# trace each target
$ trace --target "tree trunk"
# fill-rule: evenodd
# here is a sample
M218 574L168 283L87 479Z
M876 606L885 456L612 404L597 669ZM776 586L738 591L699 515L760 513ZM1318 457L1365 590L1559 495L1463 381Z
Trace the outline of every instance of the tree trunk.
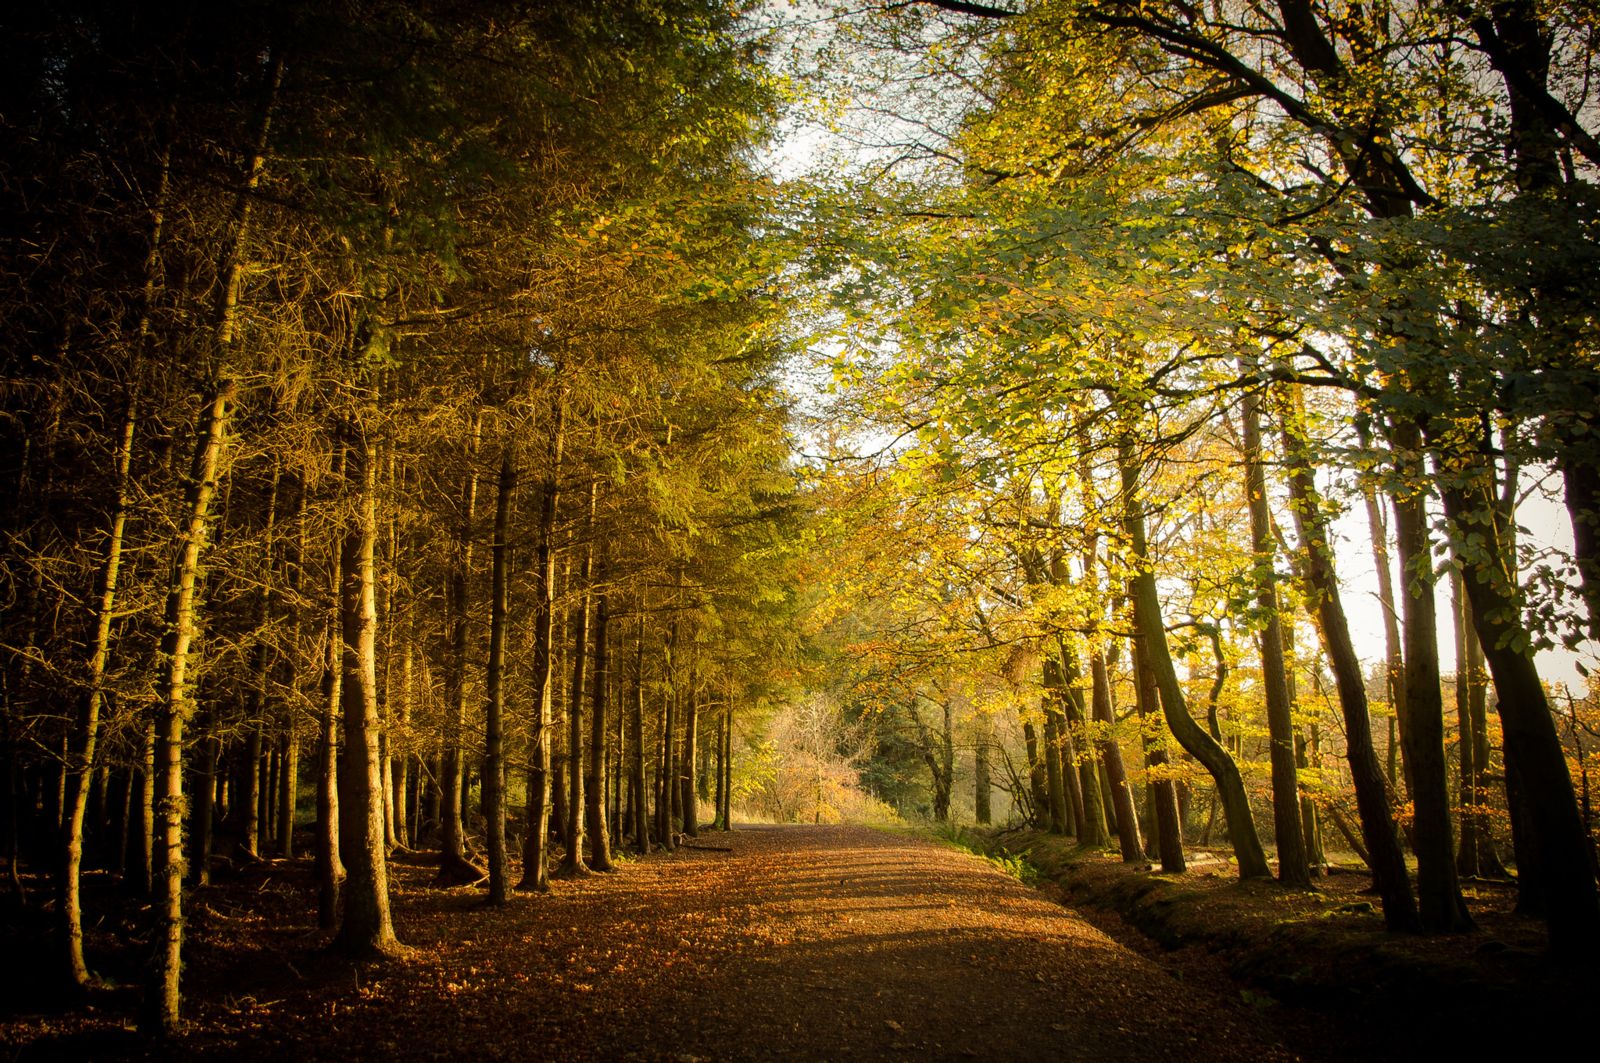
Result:
M667 680L667 690L663 702L662 732L657 775L657 833L665 850L675 849L673 808L676 789L671 783L673 771L673 734L675 729L676 675L676 649L679 633L678 619L674 618L669 628L663 655L664 672Z
M402 950L393 930L390 912L383 813L384 798L379 745L379 721L376 664L376 600L374 570L376 483L370 441L360 437L354 424L345 459L345 482L358 493L355 525L345 529L341 546L341 577L342 658L341 697L345 738L339 772L341 833L346 859L342 922L335 943L342 951L355 956L395 956Z
M1022 723L1026 756L1028 761L1030 794L1033 807L1033 820L1036 826L1043 828L1051 826L1051 808L1047 784L1047 765L1040 755L1037 731L1032 721L1024 717Z
M577 604L573 607L572 670L568 704L567 795L567 849L558 873L564 877L584 875L590 870L584 859L585 823L583 732L583 706L589 635L589 599L593 582L594 545L593 541L598 482L591 478L588 493L587 518L584 525L582 555L577 575Z
M605 813L605 801L607 786L606 767L609 681L608 638L609 628L608 599L604 586L607 576L606 558L603 548L597 569L597 589L594 626L595 672L592 684L588 773L585 783L587 826L591 851L589 866L595 871L608 872L615 870L610 853L610 840Z
M1159 737L1143 741L1146 772L1155 777L1149 785L1156 839L1156 849L1164 873L1174 874L1185 870L1186 864L1183 848L1182 822L1175 784L1164 774L1168 760L1164 740ZM1132 639L1137 709L1141 722L1159 712L1159 694L1154 674L1146 662L1143 639L1137 635Z
M504 679L509 602L510 535L512 500L517 484L517 456L514 435L508 434L502 448L502 460L497 486L491 557L491 590L488 658L486 668L485 739L482 798L488 865L488 903L495 906L505 905L509 895L509 877L505 827Z
M1442 698L1438 661L1435 585L1425 494L1418 486L1424 481L1420 432L1415 424L1400 421L1392 430L1396 456L1406 486L1393 495L1399 560L1407 592L1402 599L1407 715L1401 731L1412 784L1420 921L1425 932L1467 931L1473 925L1461 895L1455 870L1446 767L1443 745Z
M1116 815L1117 832L1124 862L1142 862L1144 858L1135 806L1120 748L1113 730L1114 720L1109 679L1104 657L1098 647L1091 646L1089 651L1092 680L1092 711L1094 719L1105 728L1105 737L1100 743L1102 759Z
M1567 956L1588 956L1600 942L1600 910L1590 849L1550 706L1532 658L1531 640L1522 620L1522 602L1508 555L1503 552L1507 519L1484 484L1481 465L1451 474L1461 478L1447 481L1443 492L1446 514L1461 532L1455 539L1475 628L1494 680L1509 770L1513 764L1526 806L1529 835L1524 850L1535 866L1526 869L1536 875L1547 915L1552 950ZM1470 554L1465 546L1465 528L1474 528Z
M154 955L140 1026L148 1034L164 1037L174 1034L179 1027L181 955L184 933L183 888L185 866L183 848L185 805L183 785L184 728L192 710L187 677L191 645L197 633L197 593L200 555L205 544L234 386L226 376L214 386L205 403L196 432L194 456L185 493L185 517L176 542L177 549L166 604L162 658L164 665L156 724L155 761L158 876L156 881Z
M1318 622L1317 629L1335 679L1344 725L1347 757L1356 794L1358 814L1367 852L1363 857L1373 872L1389 930L1410 931L1420 926L1383 770L1374 750L1364 677L1349 634L1322 499L1318 492L1296 406L1291 408L1284 430L1284 450L1297 533L1303 554L1309 603ZM1380 563L1380 595L1387 580L1387 552L1378 515L1369 507L1375 553ZM1390 668L1397 667L1400 657L1397 646L1390 645ZM1392 625L1392 609L1386 604L1386 629Z
M208 710L201 715L202 735L195 743L193 775L193 806L190 813L189 838L191 853L188 881L195 887L204 887L210 884L210 859L213 843L219 741L214 734L216 724L214 711Z
M1400 745L1395 742L1394 723L1404 732L1406 719L1405 670L1397 602L1393 586L1387 527L1377 492L1369 480L1363 480L1361 488L1366 508L1385 636L1386 656L1385 679L1393 716L1389 732L1389 761L1388 778L1393 782L1395 754ZM1369 452L1373 449L1371 439L1363 424L1358 422L1360 445ZM1411 789L1409 766L1402 761L1402 770L1407 794ZM1309 459L1298 450L1300 465L1306 466L1309 477ZM1320 521L1324 538L1326 533L1325 521ZM1363 691L1362 702L1367 702Z
M1077 750L1078 740L1087 736L1087 714L1082 700L1081 677L1076 659L1068 655L1064 644L1058 644L1062 681L1060 704L1066 713L1060 727L1064 779L1069 796L1076 804L1075 815L1079 828L1078 841L1082 844L1102 849L1110 844L1110 833L1104 797L1100 784L1097 757Z
M465 840L462 793L466 774L463 746L467 696L466 671L470 639L470 586L474 549L473 540L478 482L477 461L480 432L480 415L474 410L470 428L467 461L468 465L462 488L461 518L448 579L447 595L451 643L445 657L444 680L445 716L441 793L441 862L437 882L442 885L454 885L477 880L482 873L470 860Z
M1589 619L1588 630L1591 641L1600 642L1600 471L1593 459L1594 440L1592 427L1587 437L1580 440L1567 440L1557 451L1557 461L1563 476L1564 500L1569 516L1574 542L1573 557L1580 574L1581 588ZM1593 414L1592 397L1588 412Z
M565 391L558 386L553 399L554 423L551 431L546 476L542 486L536 555L536 604L533 655L533 675L536 718L532 736L528 782L528 821L523 856L523 875L518 888L542 891L548 890L548 847L550 831L554 672L554 628L556 564L555 537L564 444Z
M691 668L687 705L684 722L684 740L681 764L680 784L683 830L687 837L698 837L697 804L694 782L696 770L699 710L694 672Z
M1119 444L1119 464L1123 488L1124 520L1132 564L1138 567L1130 582L1134 600L1136 629L1144 644L1146 660L1155 677L1165 720L1182 747L1204 766L1214 780L1226 820L1226 826L1241 878L1268 877L1272 873L1257 835L1241 776L1231 756L1191 717L1170 656L1154 574L1149 561L1143 505L1139 495L1131 441L1124 439Z
M131 393L126 404L115 462L116 478L115 500L102 568L86 677L87 688L81 701L69 763L69 783L59 904L63 928L66 976L72 986L88 986L93 980L84 955L80 883L84 844L84 824L90 780L98 750L101 712L105 701L103 683L110 656L111 636L129 505L131 460L137 419L137 399ZM159 241L161 212L158 205L155 216L156 245ZM162 167L161 189L165 187L166 166Z
M1061 714L1052 705L1054 693L1049 690L1047 682L1047 691L1042 705L1044 734L1044 753L1046 792L1049 831L1062 836L1070 832L1080 837L1085 828L1081 821L1069 829L1069 814L1065 788L1066 775L1062 765ZM1045 668L1052 667L1047 661Z
M634 846L638 853L644 854L650 851L650 834L644 749L644 687L643 680L644 658L644 616L641 610L636 631L635 662L629 724L631 735L629 756L630 770L630 802L633 812L632 822Z
M1295 749L1295 739L1275 570L1275 544L1272 534L1261 438L1261 416L1255 392L1248 390L1243 395L1242 417L1247 501L1251 524L1256 605L1266 620L1260 636L1263 683L1266 703L1275 830L1280 882L1309 889L1311 881L1302 828Z
M338 608L343 581L340 552L335 549L330 559L331 588L333 600L327 621L321 695L320 731L317 749L316 837L314 854L318 896L319 927L331 929L339 924L342 885L345 878L340 827L339 786L339 726L343 679L343 652L339 630ZM335 463L335 474L342 474L341 457Z
M981 826L991 825L992 817L991 796L992 784L990 758L990 733L988 716L981 713L974 727L974 803L976 823Z

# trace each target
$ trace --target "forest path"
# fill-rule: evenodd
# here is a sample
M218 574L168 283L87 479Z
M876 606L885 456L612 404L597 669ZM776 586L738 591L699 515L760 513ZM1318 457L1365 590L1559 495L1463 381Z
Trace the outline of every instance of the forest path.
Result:
M196 947L185 975L186 1013L195 1026L169 1058L648 1060L1141 1060L1282 1060L1295 1058L1233 990L1188 984L979 858L913 836L853 827L745 827L728 834L712 832L674 854L627 862L618 873L559 883L545 896L516 895L505 909L485 908L480 889L435 889L425 864L393 864L396 930L413 951L404 962L356 967L323 951L324 937L306 922L304 882L271 876L212 895L195 913ZM109 1024L34 1041L21 1058L109 1057L142 1053L133 1035Z

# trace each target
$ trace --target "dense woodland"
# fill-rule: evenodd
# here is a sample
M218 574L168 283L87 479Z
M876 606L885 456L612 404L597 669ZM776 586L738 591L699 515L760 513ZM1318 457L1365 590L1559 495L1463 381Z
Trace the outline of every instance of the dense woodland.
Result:
M5 806L0 828L12 905L51 913L50 977L83 990L97 984L86 879L148 900L146 1031L179 1030L186 909L214 877L264 862L313 861L319 922L351 956L401 956L387 876L394 854L436 853L438 887L483 889L491 906L750 815L809 822L892 817L1025 824L1176 873L1191 847L1225 841L1238 875L1312 889L1336 849L1366 863L1392 932L1470 930L1464 881L1515 878L1519 911L1546 920L1554 952L1591 961L1600 940L1596 877L1600 702L1539 674L1549 648L1592 663L1600 634L1600 334L1598 23L1584 2L1123 4L1120 0L771 6L678 0L569 5L379 1L316 4L46 3L0 14L0 388L0 628ZM1376 573L1377 609L1341 575L1359 554ZM1540 504L1565 510L1560 537L1526 526ZM1357 655L1362 626L1382 627L1383 661ZM774 176L785 142L805 172Z

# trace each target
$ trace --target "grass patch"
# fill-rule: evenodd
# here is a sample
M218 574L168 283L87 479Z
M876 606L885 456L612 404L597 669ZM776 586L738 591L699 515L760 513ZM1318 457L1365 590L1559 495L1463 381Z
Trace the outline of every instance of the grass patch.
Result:
M980 857L1004 873L1031 887L1038 887L1047 880L1046 876L1022 854L1013 854L1005 852L994 853L987 836L955 824L947 823L929 823L920 832L945 845Z

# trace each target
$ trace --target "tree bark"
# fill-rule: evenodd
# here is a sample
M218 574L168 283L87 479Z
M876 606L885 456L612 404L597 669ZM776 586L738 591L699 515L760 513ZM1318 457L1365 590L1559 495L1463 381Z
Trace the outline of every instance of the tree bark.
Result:
M1168 759L1164 740L1159 738L1143 741L1146 771L1155 777L1149 785L1158 852L1163 872L1171 874L1184 871L1186 867L1183 845L1182 825L1176 787L1170 778L1164 777ZM1132 640L1138 716L1143 720L1160 712L1159 693L1155 677L1146 660L1143 638L1136 634Z
M597 588L594 627L595 665L591 699L588 775L585 784L587 826L591 852L589 864L592 870L606 873L615 870L610 854L610 837L605 813L609 679L608 639L609 627L608 599L604 586L607 576L606 558L603 548L597 568Z
M1474 925L1462 899L1455 870L1443 736L1441 683L1438 664L1435 583L1425 503L1420 431L1415 424L1402 421L1394 426L1392 436L1404 488L1395 492L1393 500L1400 567L1408 589L1402 598L1407 714L1401 732L1412 782L1419 913L1423 930L1431 932L1465 931Z
M1110 788L1123 862L1142 862L1144 858L1135 806L1120 748L1114 733L1114 720L1109 679L1104 657L1098 647L1091 646L1089 651L1092 682L1092 712L1094 720L1105 728L1105 735L1100 744L1101 757Z
M548 849L550 829L554 672L554 629L556 564L555 536L565 438L565 391L558 385L553 398L554 416L550 435L546 477L542 485L535 566L537 584L533 655L533 675L536 716L532 734L528 783L528 822L523 854L523 874L517 888L548 891Z
M474 549L473 541L478 483L477 460L481 425L478 411L474 411L470 425L466 475L462 485L461 516L447 587L450 636L444 671L445 720L441 791L441 862L437 881L443 886L478 880L482 872L470 861L465 838L462 794L465 778L464 731L467 699L466 672L470 638L470 586Z
M1531 640L1522 619L1522 603L1509 558L1503 551L1507 518L1484 482L1482 462L1446 470L1443 497L1446 514L1458 530L1454 543L1462 569L1474 624L1495 684L1509 770L1514 763L1519 786L1526 801L1528 837L1525 849L1542 892L1554 952L1573 957L1589 955L1600 942L1600 910L1590 849L1552 713L1533 660ZM1478 533L1468 539L1468 528Z
M514 434L508 433L502 448L502 461L496 488L496 502L491 551L491 591L488 659L486 666L485 743L482 796L488 867L488 903L495 906L505 905L509 896L509 875L505 833L504 680L509 603L510 535L512 501L517 485L517 453Z
M1260 637L1263 683L1266 703L1274 816L1274 830L1281 883L1309 889L1311 881L1303 834L1294 739L1294 731L1275 572L1275 543L1272 535L1261 434L1261 416L1255 392L1246 389L1242 399L1243 444L1246 476L1246 493L1251 526L1256 604L1265 621Z
M185 495L185 516L176 543L177 550L167 596L162 656L164 666L155 740L156 817L159 827L156 843L159 871L155 885L155 950L140 1026L147 1034L169 1037L179 1029L181 956L184 933L183 887L185 866L183 840L186 807L183 786L183 750L185 725L193 709L187 682L191 646L198 631L197 610L199 559L206 539L234 388L231 378L223 377L210 391L197 427L194 455Z
M81 871L84 847L84 827L90 783L99 744L100 718L104 700L104 677L110 657L111 637L129 506L131 457L138 418L136 395L128 395L115 460L116 478L115 499L102 569L87 670L87 688L81 700L69 762L69 784L58 907L62 918L66 976L71 985L82 987L94 982L84 955L81 897ZM157 208L155 231L159 242L160 214ZM162 169L162 185L164 189L166 168Z
M698 837L697 803L694 785L697 755L699 710L694 669L691 669L686 711L684 721L684 739L679 778L680 799L684 834L691 838Z
M629 784L634 848L640 855L650 851L650 832L646 781L644 724L644 616L641 609L636 630L635 657L629 724L631 733L629 754L630 774Z
M341 834L346 861L342 919L335 946L354 956L396 956L402 951L391 922L383 816L384 790L381 770L376 655L377 622L374 559L376 533L376 481L370 441L352 424L345 462L345 481L357 494L357 515L353 525L345 529L341 546L342 707L345 738L339 770Z
M325 630L323 675L320 686L321 702L320 732L317 748L315 875L318 885L319 927L332 930L339 924L342 886L345 878L340 827L339 774L340 722L343 679L343 649L341 643L339 611L343 580L340 550L331 551L329 566L331 599ZM342 475L343 450L335 460L335 475Z
M590 869L584 860L585 824L583 733L583 706L589 637L589 599L593 582L594 545L593 538L598 482L591 478L588 491L587 518L584 525L582 554L574 590L578 600L572 611L573 635L571 643L572 667L568 712L567 787L567 848L558 872L563 878L588 874Z

